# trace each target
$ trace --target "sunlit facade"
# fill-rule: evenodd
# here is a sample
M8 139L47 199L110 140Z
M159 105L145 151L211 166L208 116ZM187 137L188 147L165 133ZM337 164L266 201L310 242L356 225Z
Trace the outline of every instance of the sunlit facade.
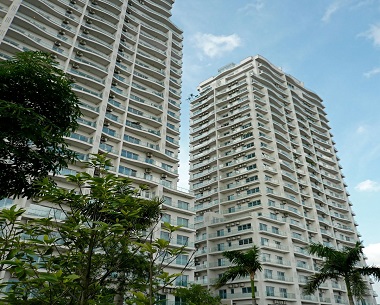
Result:
M263 271L256 274L257 304L349 304L343 281L329 281L323 284L315 295L303 295L302 290L310 275L317 271L318 257L309 255L307 247L310 242L319 242L335 248L352 247L360 239L342 173L322 100L316 93L305 88L304 84L273 65L260 55L244 59L238 64L230 64L219 70L219 74L199 84L199 95L191 101L190 178L191 188L195 195L196 227L196 260L195 282L211 286L230 263L222 257L222 251L248 249L254 244L260 246ZM251 292L249 278L238 278L216 292L229 304L250 304ZM365 300L357 304L376 304L373 293L371 289Z

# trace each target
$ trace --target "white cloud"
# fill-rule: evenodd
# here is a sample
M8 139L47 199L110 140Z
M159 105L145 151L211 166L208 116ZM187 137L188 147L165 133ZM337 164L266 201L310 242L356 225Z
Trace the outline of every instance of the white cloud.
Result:
M329 22L332 15L338 11L342 6L342 2L340 1L335 1L329 5L326 10L322 18L322 21L325 23Z
M363 181L361 182L357 185L355 187L356 190L364 192L376 192L380 191L380 183L368 179L368 180Z
M241 45L241 41L240 37L236 34L234 34L227 36L222 35L218 36L212 34L202 33L197 33L194 37L195 45L207 56L211 58L221 56L223 53L228 52L233 50Z
M380 243L375 243L377 244L370 244L364 248L364 254L368 257L367 264L370 265L375 265L380 266Z
M380 24L375 24L377 25L371 25L370 29L367 31L363 33L359 34L359 36L363 36L373 41L373 44L376 46L380 46Z
M249 3L242 7L238 9L238 13L242 13L246 15L256 11L260 11L264 6L264 1L262 0L254 0L253 2Z
M361 134L362 134L366 131L367 131L366 127L362 125L358 127L356 131L356 133Z
M371 78L371 77L380 73L380 67L376 67L378 68L373 68L372 70L368 71L363 74L366 78Z

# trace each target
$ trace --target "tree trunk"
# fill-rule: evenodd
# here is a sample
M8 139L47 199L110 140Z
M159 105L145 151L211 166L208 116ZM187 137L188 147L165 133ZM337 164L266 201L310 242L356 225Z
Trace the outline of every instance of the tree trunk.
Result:
M251 273L250 276L251 291L252 299L252 305L257 305L255 294L254 278L255 273Z
M355 305L355 304L352 293L349 280L348 278L345 278L345 281L347 292L349 303L349 305Z

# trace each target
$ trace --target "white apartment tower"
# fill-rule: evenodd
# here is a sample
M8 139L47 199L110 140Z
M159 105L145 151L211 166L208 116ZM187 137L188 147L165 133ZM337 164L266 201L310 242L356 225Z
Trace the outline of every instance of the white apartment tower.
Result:
M173 246L187 244L190 253L194 247L193 198L189 193L177 188L178 176L178 164L182 59L182 31L173 24L170 19L173 0L3 0L0 5L0 59L5 60L11 58L15 53L27 50L39 50L52 53L59 65L75 82L73 89L81 101L82 116L79 129L66 140L83 161L91 154L100 152L107 153L113 162L115 174L130 176L137 183L149 185L151 189L142 195L148 197L156 196L165 198L163 221L182 226L173 240ZM17 203L26 208L29 217L48 216L52 207L38 205L21 198ZM193 280L192 271L188 268L184 275L175 281L178 286ZM191 255L182 255L173 265L173 272L184 266ZM74 173L79 167L71 166L61 174ZM12 199L0 200L2 206L12 204ZM157 232L162 238L166 238L166 232ZM162 298L169 292L165 289Z
M348 304L344 282L330 281L321 286L318 293L312 296L302 295L302 289L308 279L317 269L318 258L308 254L306 247L311 242L319 242L338 249L353 246L360 236L357 230L343 176L321 98L314 92L305 88L303 83L274 66L260 55L245 59L238 64L231 64L219 70L219 74L199 84L199 95L191 101L190 177L191 189L195 192L196 230L196 260L195 282L211 286L230 263L222 257L222 251L248 249L254 244L260 246L263 271L256 274L257 304ZM248 278L238 278L217 291L227 304L250 304L251 292ZM377 304L371 289L369 295L360 304Z

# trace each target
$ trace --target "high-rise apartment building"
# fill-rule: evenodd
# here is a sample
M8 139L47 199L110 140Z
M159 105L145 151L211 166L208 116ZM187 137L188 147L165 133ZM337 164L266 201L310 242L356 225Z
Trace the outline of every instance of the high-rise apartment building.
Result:
M165 210L162 220L182 227L174 234L173 246L187 245L190 253L194 247L193 198L189 193L178 189L178 164L182 58L182 31L170 21L173 0L14 0L5 0L0 3L0 58L5 61L18 52L29 50L39 50L52 53L59 65L75 82L73 89L81 101L82 116L79 129L66 140L82 160L87 160L89 155L100 152L108 154L114 165L113 171L120 175L130 176L136 183L149 185L150 189L141 195L149 198L155 196L164 198L163 206ZM52 207L38 205L25 199L15 201L21 206L26 207L28 217L48 216ZM182 255L172 265L173 273L183 268L190 256ZM193 279L191 271L188 267L183 276L176 280L176 285L184 285ZM79 163L65 170L61 174L74 173L81 168ZM13 204L11 199L0 201L3 206ZM159 230L157 235L167 239L167 233Z
M199 95L191 102L190 177L191 189L195 192L196 228L196 244L197 248L195 282L211 286L230 263L222 255L223 251L248 249L254 244L260 246L263 271L256 274L256 283L258 304L349 304L343 281L329 281L321 285L317 293L313 296L303 295L302 290L309 276L317 271L318 257L309 255L307 247L310 242L319 242L337 249L354 246L360 235L357 230L343 176L321 98L314 92L305 88L304 84L273 65L261 56L246 58L238 64L231 64L219 70L219 74L199 84ZM251 292L249 278L238 278L219 289L218 294L230 304L250 304ZM376 304L372 289L360 304Z

